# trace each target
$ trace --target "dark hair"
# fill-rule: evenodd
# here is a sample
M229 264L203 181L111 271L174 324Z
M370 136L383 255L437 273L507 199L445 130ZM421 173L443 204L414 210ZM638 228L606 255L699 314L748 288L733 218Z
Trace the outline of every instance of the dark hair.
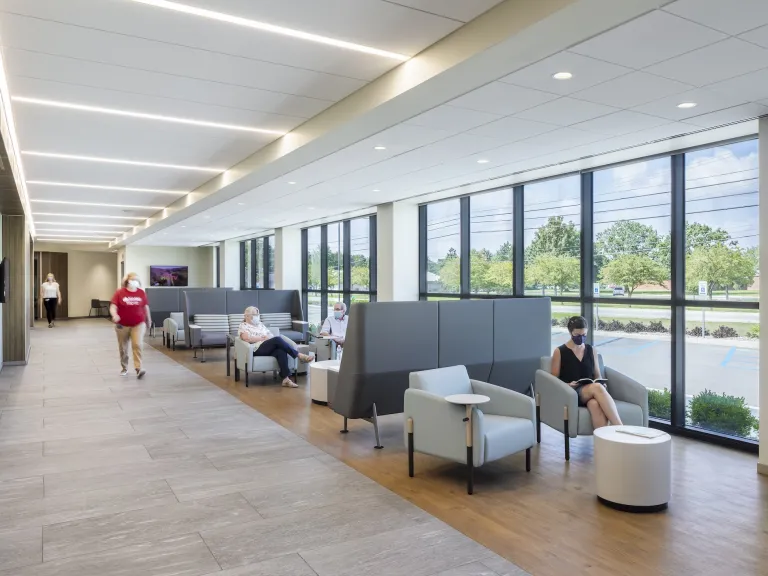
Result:
M581 316L573 316L568 320L567 327L569 333L570 333L577 329L587 329L587 322L585 318Z

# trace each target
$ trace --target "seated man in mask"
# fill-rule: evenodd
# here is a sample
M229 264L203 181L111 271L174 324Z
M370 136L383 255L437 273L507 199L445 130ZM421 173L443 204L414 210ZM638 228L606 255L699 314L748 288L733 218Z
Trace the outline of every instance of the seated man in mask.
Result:
M320 335L331 339L335 342L337 346L343 347L345 340L346 332L348 324L347 308L345 302L336 302L333 308L333 315L326 318L321 328Z

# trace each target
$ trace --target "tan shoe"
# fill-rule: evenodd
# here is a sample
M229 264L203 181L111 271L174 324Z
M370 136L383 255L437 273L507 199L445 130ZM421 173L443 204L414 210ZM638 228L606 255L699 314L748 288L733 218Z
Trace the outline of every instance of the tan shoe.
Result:
M291 388L298 388L298 385L289 378L285 378L282 382L282 386L284 387Z
M298 358L304 363L310 363L314 361L315 357L314 353L310 353L309 355L301 353L299 355L298 353Z

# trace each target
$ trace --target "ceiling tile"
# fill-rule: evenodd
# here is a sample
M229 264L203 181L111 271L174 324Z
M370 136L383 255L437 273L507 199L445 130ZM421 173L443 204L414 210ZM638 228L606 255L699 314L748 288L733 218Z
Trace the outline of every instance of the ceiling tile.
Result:
M768 65L768 50L750 43L734 38L726 40L680 56L647 68L648 72L661 76L678 80L696 86L704 86L736 76L764 68Z
M614 112L616 109L605 105L567 97L559 99L519 113L517 117L530 120L555 124L562 126L568 126Z
M671 120L682 120L735 106L746 102L746 98L735 96L728 96L710 91L706 89L695 89L690 91L651 102L635 108L637 111ZM677 105L684 102L697 103L697 107L681 109Z
M501 2L503 0L473 0L469 2L466 0L397 0L390 3L399 4L430 13L437 14L463 22L467 22L475 18Z
M768 98L768 68L732 78L713 84L707 86L707 90L732 98L740 98L746 101L759 101Z
M768 23L768 4L763 0L730 0L726 3L721 0L678 0L666 6L664 10L698 23L732 35L736 35L764 24Z
M724 39L724 34L667 13L657 10L597 36L572 48L573 52L632 68L639 69Z
M458 108L446 105L442 105L419 115L407 121L406 124L442 130L450 132L454 134L466 131L482 125L490 123L502 117L497 114L492 114L464 108Z
M750 31L739 36L742 39L753 43L761 46L768 49L768 24Z
M575 97L580 99L603 104L620 108L632 108L659 98L690 90L691 86L676 81L642 72L633 72L577 93Z
M556 95L532 89L510 85L500 82L494 82L455 99L450 102L451 106L497 114L504 116L511 115L524 110L548 102L558 97Z
M686 123L692 124L704 128L711 128L726 124L743 121L759 117L768 114L768 100L763 104L750 103L687 119Z
M514 142L557 129L556 125L526 120L514 117L506 117L486 125L475 128L469 131L472 134L490 137L509 142Z
M631 111L624 110L593 119L574 125L572 128L609 136L620 136L626 134L661 125L667 123L664 119Z
M551 132L530 138L524 141L523 144L529 144L542 147L548 152L552 152L568 148L580 146L594 142L603 139L601 135L571 128L561 128L555 132Z

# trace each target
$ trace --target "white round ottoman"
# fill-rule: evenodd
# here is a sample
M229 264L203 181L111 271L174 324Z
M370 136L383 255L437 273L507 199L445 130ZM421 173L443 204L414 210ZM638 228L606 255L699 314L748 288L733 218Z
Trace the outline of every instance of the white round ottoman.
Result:
M594 430L594 454L598 500L605 505L624 511L633 512L656 512L666 509L671 496L671 438L669 434L648 428L629 426L608 426ZM646 438L633 434L654 434L655 438Z
M340 364L340 360L326 360L324 361L314 362L309 365L309 373L310 397L314 403L319 404L326 405L328 401L327 392L327 374L329 370L338 371Z

